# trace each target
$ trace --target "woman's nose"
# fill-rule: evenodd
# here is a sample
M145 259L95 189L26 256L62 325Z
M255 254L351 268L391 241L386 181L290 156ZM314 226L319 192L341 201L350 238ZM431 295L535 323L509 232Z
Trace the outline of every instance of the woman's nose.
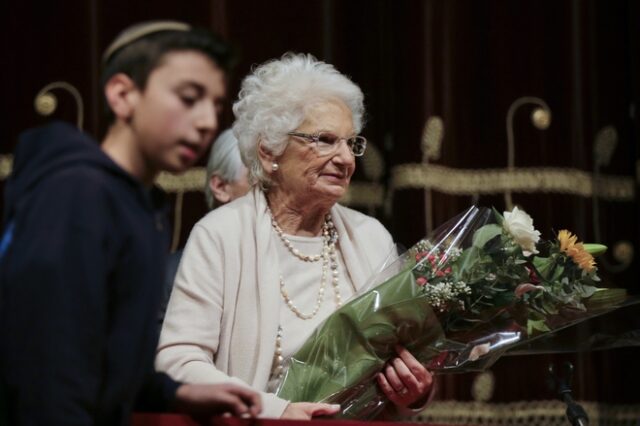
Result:
M355 157L348 144L346 139L341 139L338 146L337 150L334 156L334 159L337 160L343 164L353 164L355 161Z

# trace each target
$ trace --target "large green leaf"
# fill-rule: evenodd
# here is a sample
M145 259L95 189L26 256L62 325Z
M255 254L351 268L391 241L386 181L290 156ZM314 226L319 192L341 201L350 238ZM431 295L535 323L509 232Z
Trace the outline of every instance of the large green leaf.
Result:
M493 224L489 224L482 227L475 232L473 236L473 246L482 249L486 243L491 240L497 236L502 234L502 229L499 225Z
M589 253L594 256L598 256L603 254L608 250L607 246L600 244L588 243L584 243L583 246L585 250Z

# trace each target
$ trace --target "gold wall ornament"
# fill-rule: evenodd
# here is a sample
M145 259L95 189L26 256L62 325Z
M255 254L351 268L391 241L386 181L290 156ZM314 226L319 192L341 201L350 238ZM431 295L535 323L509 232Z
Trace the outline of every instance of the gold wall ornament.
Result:
M618 136L616 128L614 126L608 125L598 131L595 138L594 145L594 163L599 167L605 167L609 165L618 141Z
M550 111L542 108L535 108L531 115L531 120L534 126L540 130L546 130L550 126L551 122L551 115Z
M361 157L358 157L361 161L364 174L369 180L377 182L383 177L385 169L385 163L383 155L377 146L373 143L369 141L367 144L367 149L365 155Z
M615 260L626 266L628 266L632 261L634 257L634 248L633 244L629 241L620 241L615 244L612 251L612 254Z
M362 207L368 209L369 214L375 215L375 209L383 206L385 199L385 186L379 183L373 182L352 181L346 193L339 201L340 204L346 205L352 207Z
M596 135L593 145L593 174L595 182L601 181L601 168L609 165L617 144L618 136L616 128L612 125L608 125L599 130ZM627 241L615 243L613 254L613 258L619 263L614 263L608 260L607 256L599 256L598 263L606 270L613 273L618 273L623 271L631 265L633 258L633 246ZM601 242L605 242L606 238L601 234L600 222L601 224L599 202L601 197L599 193L594 193L591 205L592 209L593 236L595 241Z
M428 118L423 129L421 141L422 161L425 165L429 164L429 160L439 160L441 155L441 148L444 135L444 123L441 117L437 116L433 116ZM431 232L433 228L432 194L431 189L425 188L424 193L425 226L427 234ZM389 215L391 209L389 204Z
M55 95L51 93L46 93L35 97L34 105L36 112L43 116L48 116L52 114L56 110L57 106L57 99Z
M493 373L489 370L480 373L476 375L472 383L471 388L471 392L472 396L475 401L486 402L490 400L493 396L495 388L495 377Z
M76 103L77 111L76 125L81 130L83 129L84 111L84 103L79 91L72 85L63 81L58 81L49 84L42 88L37 94L34 100L34 107L37 113L44 116L48 116L52 114L56 111L58 104L57 96L51 91L55 89L61 89L66 91L72 95Z
M182 212L184 201L184 192L179 190L176 194L176 200L174 206L174 218L173 233L171 247L170 252L173 253L179 248L181 230L182 220Z
M440 160L442 141L444 137L444 123L441 117L437 116L431 116L426 122L422 133L421 144L421 149L423 156L423 162L428 162L428 160Z
M517 99L512 103L508 110L506 118L506 127L508 147L507 158L507 167L508 171L513 171L515 167L515 144L514 137L513 120L516 110L523 105L530 104L539 105L531 114L532 125L541 130L545 130L550 126L551 120L551 111L545 101L537 97L526 96ZM511 190L506 190L504 194L506 209L510 211L513 207L512 194Z
M11 173L13 162L13 156L9 154L7 155L0 155L0 180L5 180Z
M179 175L163 172L159 174L156 180L156 184L165 191L169 193L188 192L204 192L204 188L206 181L206 169L203 167L194 167Z
M184 192L204 192L204 188L206 181L206 169L202 167L194 167L179 175L163 172L159 174L156 180L156 184L161 188L168 193L175 193L176 195L174 206L173 231L171 246L171 252L175 252L179 247L182 224L182 215L184 200Z
M600 198L612 201L631 201L635 199L635 183L633 178L603 175L598 179L594 179L591 173L576 169L560 168L516 168L512 170L504 169L459 169L433 164L420 164L414 163L395 166L391 172L391 191L406 189L432 189L444 193L454 195L496 194L505 192L542 193L556 193L590 197L597 193Z
M506 426L567 426L566 406L562 401L534 400L505 403L468 402L456 401L431 401L424 411L412 419L416 422L440 424L461 425ZM640 404L610 404L579 401L589 416L591 424L596 425L621 426L636 425L640 415Z

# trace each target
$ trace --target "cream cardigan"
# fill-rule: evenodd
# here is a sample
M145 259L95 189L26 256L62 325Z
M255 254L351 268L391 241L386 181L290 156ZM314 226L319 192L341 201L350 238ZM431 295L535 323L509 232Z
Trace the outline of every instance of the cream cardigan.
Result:
M193 383L209 383L232 382L249 385L262 393L263 409L262 417L279 418L289 402L265 392L271 372L281 303L279 289L279 269L276 248L273 244L277 242L266 207L266 199L262 191L255 189L247 195L211 212L196 224L185 247L164 321L156 361L156 368L167 373L176 380ZM330 211L339 237L339 245L351 280L356 289L362 287L366 281L383 263L394 247L391 236L378 221L356 211L336 204Z

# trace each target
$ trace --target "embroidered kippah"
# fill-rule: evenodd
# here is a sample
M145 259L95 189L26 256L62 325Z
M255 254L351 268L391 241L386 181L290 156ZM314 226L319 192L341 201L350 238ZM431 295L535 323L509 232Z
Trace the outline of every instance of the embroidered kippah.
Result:
M115 52L128 45L148 35L159 32L166 31L188 31L192 28L188 24L177 21L151 21L138 24L128 28L121 32L105 51L102 58L103 64L106 64L111 58Z

